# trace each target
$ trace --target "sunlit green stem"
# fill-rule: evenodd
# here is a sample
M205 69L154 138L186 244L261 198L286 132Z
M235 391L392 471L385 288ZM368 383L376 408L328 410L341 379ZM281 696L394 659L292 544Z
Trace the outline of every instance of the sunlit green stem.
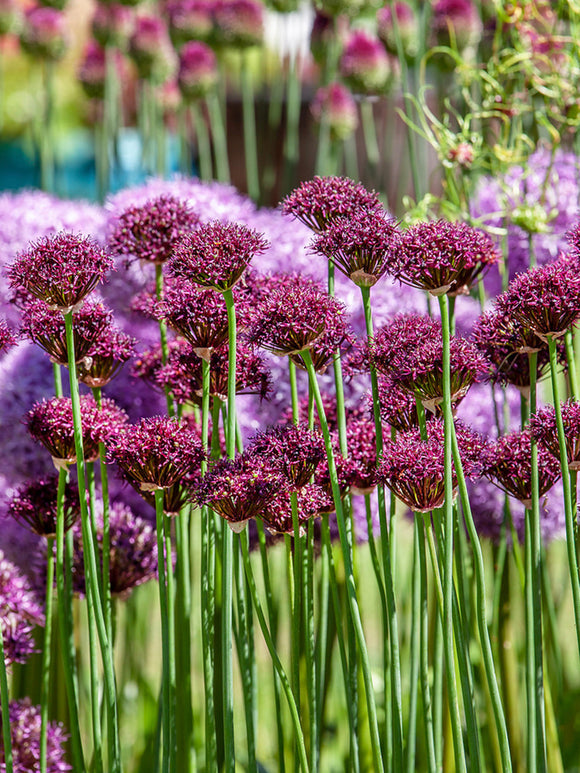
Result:
M208 108L210 127L215 153L214 151L217 174L217 178L219 182L230 182L230 175L226 135L225 131L224 120L221 110L219 95L215 91L208 95L206 100Z
M53 605L54 585L54 537L47 537L46 541L47 557L47 564L45 610L45 626L42 659L41 698L41 724L39 745L40 749L40 773L46 773L47 767L47 740L48 718L48 703L50 684L51 649Z

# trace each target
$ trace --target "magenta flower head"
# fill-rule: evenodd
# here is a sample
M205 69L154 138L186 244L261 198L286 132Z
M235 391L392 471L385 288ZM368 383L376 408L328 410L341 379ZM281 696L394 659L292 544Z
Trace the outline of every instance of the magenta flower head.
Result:
M163 195L148 201L143 206L132 206L123 211L114 225L109 241L109 248L114 254L126 256L130 260L139 260L145 263L163 264L171 257L179 241L198 225L198 216L190 210L187 203L170 195Z
M32 653L36 651L34 640L32 635L33 627L37 625L44 626L44 616L33 592L30 582L15 565L6 559L0 550L0 627L3 635L4 655L8 664L16 662L21 663L25 662Z
M126 48L133 26L133 12L124 4L101 2L96 5L91 25L91 29L94 39L102 46L112 46L122 49Z
M261 234L241 224L213 221L184 236L176 248L169 265L170 271L175 277L182 277L193 283L223 292L232 288L240 279L254 256L265 251L268 245L267 240Z
M201 41L189 41L182 48L179 55L178 84L181 93L186 101L194 101L203 98L209 94L215 86L218 80L217 61L214 53L210 47Z
M498 486L524 504L525 508L530 508L532 500L531 473L531 446L532 434L528 426L524 430L500 437L496 440L488 443L483 459L483 474ZM559 461L542 445L537 445L538 454L539 490L539 495L543 496L559 479L561 472Z
M346 312L345 308L339 301L325 293L316 282L297 276L282 275L273 281L270 293L258 303L256 318L249 330L250 339L258 345L280 356L297 354L312 347L323 335L334 317L343 317Z
M400 236L395 220L379 210L363 211L333 224L314 239L312 246L313 250L325 256L359 287L372 287L388 269L394 259Z
M374 420L362 414L348 418L346 431L347 435L348 459L351 466L351 491L355 494L368 494L376 487L377 479L376 434Z
M6 514L17 521L26 523L33 532L42 537L52 537L56 535L57 506L57 493L58 479L56 475L45 478L31 480L20 486L9 500ZM80 515L80 506L77 488L67 484L65 490L64 513L64 527L65 531L71 528Z
M395 382L390 377L378 376L378 393L381 419L391 427L400 432L404 432L417 428L419 423L415 398L413 394ZM369 408L371 415L373 411L372 395L369 394Z
M9 717L14 773L22 773L39 769L41 725L41 707L32 705L28 697L17 701L11 701L9 705ZM46 773L64 773L73 769L67 762L65 745L68 737L61 723L49 722L47 727L46 750ZM6 771L3 742L0 746L0 770Z
M4 319L0 317L0 354L2 354L17 344L17 334L12 330Z
M37 402L29 412L26 419L30 434L48 450L57 469L66 468L76 461L72 407L71 399L64 397L56 398ZM127 421L127 415L110 399L104 397L100 410L92 396L80 395L84 459L88 462L95 461L99 456L99 443L107 443L118 434Z
M147 80L151 79L158 83L163 83L171 74L174 69L175 56L169 36L165 21L158 16L148 15L141 15L136 20L133 32L129 42L129 54L136 67L139 77Z
M78 380L91 388L102 388L110 382L122 366L134 353L135 340L126 334L116 326L112 324L102 332L100 336L92 345L87 354L79 364L78 371Z
M441 326L440 321L425 315L406 313L396 315L378 330L370 343L368 355L371 364L383 375L391 377L393 369L393 361L395 357L402 358L412 357L414 351L423 341L441 337Z
M305 535L305 525L311 518L316 517L326 512L333 511L334 507L332 499L323 488L314 484L309 484L300 489L296 494L299 531L301 535ZM293 534L294 530L292 515L291 496L289 492L282 492L272 500L260 514L261 519L265 526L270 532L284 534L284 533Z
M393 265L392 272L401 282L426 290L435 296L445 294L457 295L468 292L470 287L476 282L486 267L498 262L498 254L490 238L482 232L464 223L449 222L444 220L417 223L403 233L396 260Z
M569 400L561 405L561 411L566 441L566 449L569 469L575 471L580 470L580 403ZM539 445L544 445L554 457L559 460L560 456L555 411L553 406L548 406L537 411L530 419L530 432Z
M332 141L343 141L352 135L359 125L358 111L355 99L347 87L340 83L334 82L318 89L311 104L311 112L316 122L320 124L324 123L328 127Z
M393 14L393 7L395 14L404 54L407 59L412 60L417 55L420 34L418 20L412 7L406 2L396 0L393 5L387 4L377 11L377 20L378 34L388 51L394 55L398 55Z
M317 373L324 373L333 359L336 352L340 350L348 351L354 340L353 332L343 315L330 315L327 319L324 332L321 337L316 340L309 349L314 368ZM290 353L289 357L299 368L306 369L301 354Z
M432 27L438 45L449 46L455 41L455 47L461 52L470 47L476 46L481 36L483 27L478 11L472 0L438 0L434 3L433 10Z
M105 50L100 44L93 41L89 41L85 48L83 57L79 66L78 75L78 79L86 95L91 99L103 99L105 92L106 68L106 61ZM120 66L121 60L118 61Z
M509 285L507 291L497 298L497 306L503 313L514 317L531 330L544 341L560 337L580 318L580 258L561 256L558 260L540 267L533 268L517 276Z
M7 272L12 289L23 291L46 302L49 307L60 310L63 314L76 309L113 267L113 259L92 240L76 235L62 232L54 236L48 236L34 243L10 265Z
M309 482L319 464L326 456L323 437L318 431L310 430L306 424L273 426L255 436L245 454L256 458L259 465L261 459L279 470L287 480L289 487L294 490L301 488Z
M209 40L213 31L213 3L206 0L174 0L167 4L170 37L177 48L185 46L189 43Z
M418 429L400 433L395 441L385 440L383 456L379 463L377 476L380 483L389 487L402 502L415 512L429 512L442 506L445 500L444 473L444 437L443 422L433 420L427 424L428 440L423 442ZM461 458L465 474L469 477L478 477L484 445L482 438L458 422L456 428ZM453 487L457 486L456 472L453 468Z
M20 33L20 42L24 51L35 58L51 61L58 61L63 57L69 46L69 37L66 19L62 11L55 8L38 6L29 9L25 14L23 28Z
M366 94L377 94L385 91L394 75L395 60L390 59L381 41L373 35L359 29L354 31L347 42L341 57L339 66L341 75L345 82L355 93Z
M215 0L213 11L215 41L219 45L230 46L234 48L241 49L256 45L262 45L264 29L264 8L258 0Z
M355 183L352 179L344 177L321 177L317 176L312 179L304 182L282 201L281 205L283 213L295 217L316 233L320 233L324 231L333 223L343 218L352 216L363 210L371 211L376 210L382 210L382 206L375 191L369 191L360 183Z

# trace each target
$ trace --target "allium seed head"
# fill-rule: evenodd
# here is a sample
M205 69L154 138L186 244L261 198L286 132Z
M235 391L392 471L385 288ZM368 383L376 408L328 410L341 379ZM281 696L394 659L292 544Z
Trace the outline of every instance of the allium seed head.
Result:
M17 334L12 330L4 319L0 317L0 354L2 354L17 343Z
M342 78L355 93L366 94L375 94L384 92L393 76L396 65L396 60L390 58L380 40L376 37L359 28L353 32L348 40L341 57L339 66Z
M343 141L352 135L357 128L359 123L357 104L352 94L348 88L339 82L334 82L326 86L320 87L316 92L310 108L315 121L320 124L324 123L329 129L331 138L335 141Z
M305 524L312 518L334 509L331 497L320 487L315 484L308 484L295 493L297 500L297 510L300 534L305 534ZM290 492L282 492L261 512L260 517L267 529L275 533L294 533L292 513L291 496Z
M267 459L268 463L278 468L287 479L289 486L293 489L298 489L306 485L310 480L319 464L326 455L323 437L318 431L310 430L306 424L294 424L273 426L255 436L245 454Z
M198 100L208 95L215 86L218 80L217 60L214 53L210 47L204 43L196 40L191 40L182 47L179 56L178 85L181 93L186 100L191 101Z
M31 530L38 535L44 537L51 537L56 535L57 508L57 493L58 479L56 475L45 478L31 480L20 486L10 498L7 508L7 515L18 521L27 523ZM78 489L67 484L65 489L64 512L64 527L65 531L71 528L80 515L80 509Z
M214 0L213 8L214 30L216 44L241 49L262 44L264 28L264 9L262 4L256 0Z
M569 400L561 405L561 412L566 440L566 448L569 470L580 470L580 403ZM530 432L539 445L544 445L556 459L560 459L560 454L555 411L553 406L548 406L537 411L530 419Z

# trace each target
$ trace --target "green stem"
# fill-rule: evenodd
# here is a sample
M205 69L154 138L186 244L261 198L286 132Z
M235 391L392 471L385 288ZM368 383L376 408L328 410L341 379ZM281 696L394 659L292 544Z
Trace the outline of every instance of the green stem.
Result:
M54 555L53 551L54 537L46 537L47 561L45 616L45 625L42 660L41 693L41 709L40 750L40 773L46 773L47 767L47 740L48 718L48 704L50 684L51 650L52 627L54 584Z
M250 633L250 623L251 605L248 609L246 595L246 585L244 581L244 572L238 543L234 550L234 573L236 581L237 619L238 623L237 650L241 674L246 728L247 756L247 770L253 773L257 773L256 752L256 739L254 715L255 711L255 698L253 664L253 650Z
M157 489L154 493L155 498L158 559L158 577L161 623L162 649L162 712L163 736L162 769L163 773L168 773L171 769L171 720L170 667L169 632L169 619L164 536L164 489Z
M429 680L428 613L427 572L425 545L425 532L422 517L415 516L415 527L420 573L420 599L421 603L420 616L420 664L424 730L425 731L428 765L429 773L435 773L438 769L435 749Z
M108 475L105 443L99 443L99 452L103 514L102 535L102 595L106 628L110 641L113 641L112 632L112 620L110 576L110 507ZM98 409L102 410L102 397L101 388L97 387L92 390Z
M175 602L175 584L173 568L173 555L171 535L171 516L165 515L163 519L163 534L165 546L165 560L167 608L168 645L169 667L169 709L170 733L168 737L170 762L170 770L175 770L176 750L176 676ZM183 634L180 628L180 634Z
M301 96L300 66L297 57L291 57L289 62L286 89L286 133L284 147L284 190L289 189L294 184L297 164L300 156L300 130Z
M422 602L420 561L419 556L419 536L417 526L419 520L415 517L413 560L412 577L412 604L411 611L413 623L411 632L410 653L409 709L408 726L406 740L407 745L406 766L407 773L415 773L416 755L417 711L419 671L421 661L420 652L420 626L415 623L421 619L421 606Z
M41 64L42 70L43 92L43 110L42 123L39 128L40 138L41 184L41 189L47 192L53 192L55 184L54 127L53 115L54 111L54 63L43 59Z
M364 97L360 104L363 132L368 162L374 170L377 168L380 160L380 152L377 137L374 116L373 104L371 100Z
M199 167L199 175L202 180L211 180L213 175L212 165L211 147L208 130L202 110L202 106L197 102L192 102L191 107L191 114L195 130L197 140Z
M568 377L570 389L570 395L575 399L577 399L579 395L579 390L576 366L576 361L574 347L574 342L573 329L568 329L566 332L564 337L568 370Z
M230 182L230 175L227 146L227 140L224 125L224 121L221 109L218 92L212 92L206 99L209 115L210 129L214 146L217 175L218 182Z
M244 147L246 175L249 196L255 201L259 201L260 191L255 114L255 102L251 70L247 52L241 52L241 77Z
M164 319L159 319L159 325L160 341L162 357L162 363L166 365L169 354L167 331L167 325ZM163 298L164 287L163 268L161 264L155 264L156 299L160 302ZM169 387L165 386L165 392L168 416L175 416L175 410Z

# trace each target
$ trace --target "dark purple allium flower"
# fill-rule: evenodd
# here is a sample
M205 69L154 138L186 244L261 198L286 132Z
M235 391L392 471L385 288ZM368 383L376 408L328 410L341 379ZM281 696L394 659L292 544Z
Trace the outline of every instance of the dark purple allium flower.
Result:
M213 4L207 0L173 0L167 4L167 11L169 22L169 32L174 45L179 49L182 45L185 49L188 44L209 40L213 31L213 20L212 16Z
M531 444L532 436L528 426L526 429L503 436L488 444L483 457L483 472L490 480L524 504L527 508L531 507ZM561 473L559 461L542 445L538 445L539 496L543 496L555 483L559 478Z
M7 508L7 515L18 521L27 523L31 530L40 536L51 537L56 535L57 507L57 496L58 476L51 476L46 478L31 480L20 486L9 500ZM65 490L64 511L64 527L65 531L71 528L80 515L80 508L78 492L77 488L67 483Z
M240 279L254 256L265 251L268 245L266 239L256 231L241 224L213 221L185 235L177 247L169 265L171 273L177 277L182 277L195 284L214 289L222 292L232 288Z
M327 326L322 336L315 341L309 350L313 362L314 368L317 373L324 373L333 359L337 351L349 350L355 340L351 328L343 316L330 316L327 320ZM300 354L289 354L290 359L303 369L305 368L304 362Z
M328 229L314 239L312 246L313 250L325 256L356 284L365 287L372 287L388 269L394 259L400 237L396 221L377 209L350 216L330 225Z
M49 451L57 468L67 467L76 461L72 408L71 398L62 397L37 402L29 412L26 419L30 434ZM99 443L107 443L115 438L127 421L127 416L111 399L103 398L100 410L91 395L80 395L84 458L86 462L95 461L99 456Z
M404 432L418 427L418 419L415 398L413 394L396 383L390 377L378 376L378 393L381 419L399 432ZM373 410L372 395L369 394L369 411L372 416Z
M134 18L133 12L124 4L104 2L97 2L91 24L92 35L102 47L109 46L125 50L132 30Z
M39 769L41 723L41 707L32 705L28 697L17 701L11 701L9 705L9 718L13 759L13 773L26 773ZM72 770L66 759L66 752L65 745L68 737L62 724L54 722L48 722L47 735L46 769L47 773L63 773ZM6 772L3 743L0 743L0 771Z
M41 607L37 602L29 581L14 564L7 560L0 550L0 626L3 637L5 659L7 663L24 663L32 653L36 651L32 631L35 625L44 626L44 618Z
M44 301L39 300L27 303L22 312L22 328L23 334L47 352L53 362L68 366L68 351L64 318L61 311L50 309ZM87 300L73 316L73 331L76 363L81 363L100 339L112 325L112 313L101 301Z
M298 275L280 275L273 278L269 295L261 299L258 304L256 317L249 330L250 339L262 347L279 355L297 354L312 347L323 335L328 327L336 324L336 319L345 316L346 310L342 304L322 290L319 284Z
M376 193L368 190L360 183L355 183L352 179L344 177L316 177L303 183L281 202L282 211L286 215L291 215L299 220L316 233L321 233L337 220L367 211L382 210L382 206Z
M12 330L4 319L0 317L0 355L16 344L17 340L17 334Z
M396 0L393 5L387 4L377 11L377 22L378 34L388 51L394 55L398 55L394 25L393 12L394 7L395 14L404 54L407 59L413 59L417 54L420 36L418 21L413 8L406 2Z
M315 13L310 34L310 50L314 60L320 67L324 67L327 61L329 51L335 46L335 50L341 50L344 45L350 29L349 19L344 15L334 19L331 11L323 11L320 6L314 8ZM342 3L348 5L348 0Z
M118 435L110 450L111 458L118 464L127 480L142 492L152 492L159 489L168 489L186 478L198 473L205 454L197 435L184 424L174 419L159 416L141 420L139 424L126 426L123 432Z
M128 53L135 65L140 78L146 80L152 79L159 83L165 82L174 69L175 56L169 36L165 21L158 16L148 15L141 15L136 18L133 32L130 38Z
M20 42L24 51L33 57L50 61L58 61L63 57L69 47L69 38L66 18L62 11L55 8L36 6L28 9L25 14L23 28L20 33Z
M348 419L346 428L348 452L348 460L351 466L351 491L355 494L368 494L376 487L377 477L376 433L373 419L362 414Z
M272 426L255 437L246 451L247 456L255 456L259 465L261 459L267 460L267 463L280 471L288 481L288 485L293 489L299 489L308 484L319 464L326 456L324 442L321 434L317 431L310 430L306 424L302 423L297 425L292 424Z
M204 43L196 40L191 40L182 47L179 56L178 85L181 93L186 100L193 101L201 99L208 95L215 86L218 80L217 61L214 53L210 47Z
M114 254L126 256L130 259L159 264L166 262L172 256L177 245L184 236L197 227L199 221L197 216L189 207L186 202L169 195L162 195L140 206L132 206L123 211L114 225L109 241L109 247Z
M134 351L135 340L112 324L105 329L78 366L78 380L92 388L101 388L107 385L126 361L133 355Z
M158 562L157 541L155 530L147 521L133 513L131 509L122 503L112 503L109 519L110 535L110 544L109 559L111 594L126 599L134 588L157 577ZM85 592L84 558L81 527L77 524L74 528L73 587L76 594L83 596ZM96 530L99 558L102 564L103 520L99 513L96 519Z
M7 272L12 288L24 291L35 297L45 301L49 307L57 309L65 313L71 310L75 310L113 267L113 259L90 239L69 233L62 232L54 236L48 236L34 243L10 265Z
M463 52L466 48L476 46L481 36L483 27L478 11L472 0L438 0L433 6L433 17L431 23L438 45L449 46L453 40L458 50Z
M382 375L391 376L393 369L393 360L396 355L400 359L412 356L415 350L422 342L441 337L441 323L437 320L426 315L414 314L397 314L377 331L369 346L368 356L371 363Z
M355 93L368 94L375 94L384 92L393 76L396 65L396 60L391 60L385 50L384 46L378 38L361 29L354 30L347 42L341 57L339 66L341 75L345 82Z
M241 49L261 44L263 39L264 15L263 5L257 0L214 0L213 7L214 33L217 44Z
M422 440L418 429L400 433L395 441L385 440L384 452L378 468L378 481L392 490L399 499L415 512L429 512L442 506L445 500L444 479L444 431L442 422L433 420L427 424L428 441ZM457 421L456 429L459 448L465 475L469 477L478 477L484 446L483 439L465 426ZM453 487L458 486L455 470L453 468Z
M103 99L105 94L106 67L106 56L104 47L94 41L90 41L86 44L83 56L78 69L78 80L82 87L87 97L91 99ZM120 57L118 63L122 67Z
M160 344L158 344L153 347L144 351L137 355L132 364L131 371L131 375L135 378L142 379L150 385L156 388L162 388L158 379L158 374L163 365L163 356ZM191 355L191 346L181 339L175 340L171 338L168 342L169 358L173 355L177 356L177 353L187 355Z
M570 470L580 470L580 403L569 400L561 405L562 418L566 440L567 459ZM530 432L539 445L545 446L551 454L559 460L560 456L555 410L553 406L548 406L537 411L530 419Z
M304 524L314 517L334 510L332 499L323 488L313 483L305 486L295 493L297 498L297 510L300 534L304 535L305 531ZM275 533L293 533L292 509L290 492L282 492L273 499L259 515L267 529Z
M508 286L508 290L497 298L497 308L507 315L514 317L544 340L561 336L580 318L580 257L561 256L558 260L540 267L533 268L517 276Z
M340 451L338 433L337 429L331 433L334 459L337 473L339 490L341 499L345 497L350 491L353 480L353 464L349 458L345 458ZM325 510L320 511L330 513L335 511L328 459L326 458L319 463L314 478L314 483L322 488L327 495L330 501L330 506Z
M454 295L467 293L487 266L493 265L498 259L498 254L490 238L483 232L463 223L439 220L415 224L403 233L392 272L401 282L429 291L433 295L449 294Z
M358 111L355 99L349 89L339 82L333 82L326 86L320 87L315 94L310 108L315 121L320 124L324 123L328 127L332 141L343 141L352 135L359 125Z
M201 506L206 505L226 520L234 531L241 531L250 519L257 517L282 493L288 489L287 480L276 466L269 465L265 459L259 464L254 456L244 454L233 460L224 459L216 462L210 470L201 480L193 496L196 503Z

